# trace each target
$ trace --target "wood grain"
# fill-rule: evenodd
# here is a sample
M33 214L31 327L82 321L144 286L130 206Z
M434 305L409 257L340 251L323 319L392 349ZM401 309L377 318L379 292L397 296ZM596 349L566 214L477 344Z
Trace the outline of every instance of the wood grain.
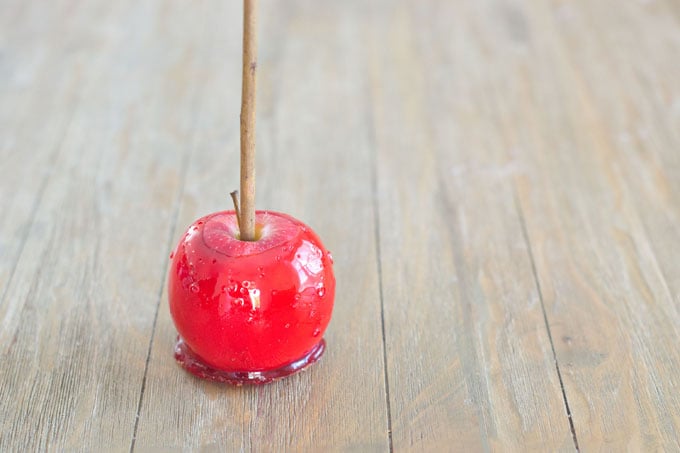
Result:
M82 29L66 34L64 19L59 14L59 4L52 4L39 14L29 8L20 9L8 4L5 12L13 13L3 17L2 40L5 44L0 61L0 72L3 82L0 86L0 92L4 101L0 105L0 126L3 132L0 136L0 178L3 182L0 186L0 253L0 301L5 300L8 284L16 268L18 258L26 242L37 204L43 196L45 185L76 106L82 74L80 57L76 54L66 55L65 48L70 40L82 33ZM51 53L44 52L39 36L24 31L40 27L40 21L46 21L45 33L64 33L65 39L57 44ZM41 134L35 134L35 124L41 124ZM9 27L11 18L15 23L15 27Z
M494 133L495 124L484 120L495 110L489 95L482 44L464 39L486 23L472 5L402 3L389 14L376 14L371 36L372 98L376 135L382 278L394 450L447 451L454 444L459 451L518 450L529 448L548 450L574 449L553 356L513 190L512 177L523 170L508 154L501 136Z
M178 191L177 172L186 149L192 99L188 75L192 68L185 58L195 41L172 30L152 27L159 16L160 2L147 5L148 10L134 10L126 1L113 4L93 4L78 10L62 52L68 63L55 67L72 74L55 76L57 81L78 76L74 64L86 71L77 87L78 102L63 137L48 145L59 148L51 162L35 163L34 171L49 171L44 193L36 202L26 241L0 310L2 355L0 412L2 416L0 450L97 450L103 446L117 450L128 450L133 430L155 306L165 259L173 195ZM61 106L36 111L34 121L60 122ZM40 135L42 124L33 122L33 131L46 141L56 138L51 134ZM58 46L50 59L58 60L62 55ZM9 159L3 166L26 163ZM31 153L25 144L15 152ZM44 79L42 90L47 90L51 81ZM69 97L68 87L58 95ZM90 22L99 17L96 28Z
M171 358L176 333L168 311L165 283L170 248L192 220L205 213L230 208L229 192L238 186L241 2L160 0L141 2L0 0L0 415L0 451L203 451L680 451L680 350L680 8L675 0L624 2L484 0L261 1L258 89L258 208L285 211L310 224L333 252L338 283L334 316L326 335L329 347L322 361L303 373L265 387L233 388L200 381L186 374Z
M604 18L602 7L583 2L561 13L569 18L563 19L551 8L532 10L531 22L546 24L541 45L536 46L538 65L526 66L525 76L509 82L507 91L517 94L508 101L508 117L532 118L528 123L538 125L532 132L515 125L519 158L530 170L530 177L519 180L520 197L534 251L537 270L559 360L565 372L565 390L571 404L579 443L585 449L668 451L679 449L680 405L675 377L680 369L678 291L680 169L677 150L678 117L671 112L680 92L677 39L670 39L678 24L663 5L609 3L611 14L603 31L594 26ZM540 102L549 94L554 102ZM542 71L552 73L552 82ZM584 30L590 31L586 42Z

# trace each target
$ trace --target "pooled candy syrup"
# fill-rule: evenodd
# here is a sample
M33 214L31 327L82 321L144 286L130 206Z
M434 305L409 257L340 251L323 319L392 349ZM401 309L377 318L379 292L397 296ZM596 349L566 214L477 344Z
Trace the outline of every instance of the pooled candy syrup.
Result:
M249 242L237 240L238 228L233 210L211 214L195 222L187 231L172 254L168 283L170 310L179 334L174 357L188 371L201 378L239 385L244 383L261 384L290 375L319 360L325 349L323 334L330 320L334 301L335 281L332 270L332 258L314 232L307 226L287 215L268 211L258 211L256 217L259 230L259 240Z
M319 360L325 351L326 343L323 339L310 351L300 358L288 364L273 370L251 371L226 371L213 368L196 355L180 336L178 336L174 352L174 357L179 364L192 374L203 379L239 386L246 384L265 384L285 377L300 371Z

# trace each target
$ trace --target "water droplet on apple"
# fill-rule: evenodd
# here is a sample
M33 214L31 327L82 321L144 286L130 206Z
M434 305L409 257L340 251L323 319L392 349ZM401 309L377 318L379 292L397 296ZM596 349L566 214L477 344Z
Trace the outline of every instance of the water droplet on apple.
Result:
M317 327L313 332L313 337L318 337L321 331L321 329Z
M249 323L252 323L254 319L254 316L252 314L247 318L247 322Z
M328 251L327 256L331 263L332 264L334 263L333 258L331 252L329 252Z
M286 323L284 327L285 328L287 329L290 328L291 324L290 323Z
M197 293L199 292L199 288L198 284L194 282L190 285L190 289L193 293Z
M319 297L324 297L326 291L325 287L320 287L316 289L316 292Z
M233 304L237 306L241 306L241 308L244 304L244 299L242 298L236 298L232 300Z
M227 286L222 286L221 288L221 292L226 293L228 289Z
M299 294L295 294L294 298L297 302L298 301L301 299L301 295Z
M276 290L272 290L271 293L272 297L277 295L278 291Z
M281 256L278 255L275 257L276 261L280 261L281 260Z
M242 286L247 289L248 288L250 287L250 282L246 280L245 279L242 283Z
M242 287L243 288L240 288L239 292L244 295L248 293L246 292L248 292L246 288Z

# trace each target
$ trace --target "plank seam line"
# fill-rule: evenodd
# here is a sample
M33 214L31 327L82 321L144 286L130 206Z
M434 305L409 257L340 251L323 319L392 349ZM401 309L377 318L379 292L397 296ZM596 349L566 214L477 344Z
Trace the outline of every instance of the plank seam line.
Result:
M524 215L519 202L517 193L515 187L514 200L516 209L518 213L524 240L527 246L531 266L534 279L540 302L542 314L550 345L556 372L559 382L563 401L567 415L572 438L576 452L580 452L574 423L571 410L569 405L563 380L557 356L544 302L541 285L540 284L535 263L533 251L530 243Z
M371 181L373 213L374 221L374 234L376 257L376 264L378 275L378 281L380 302L381 322L381 328L383 347L384 383L386 395L385 400L386 404L388 428L388 439L389 451L393 452L392 422L387 355L385 315L384 303L383 282L381 259L380 232L380 226L379 205L377 181L378 174L377 169L377 155L374 125L370 118L370 114L369 116L370 144L373 152L371 154Z
M66 124L57 144L54 148L48 160L48 170L43 178L35 199L31 208L31 213L27 225L21 238L19 248L7 281L6 285L0 298L0 306L4 304L7 295L26 244L29 236L34 224L38 209L42 202L46 188L51 178L55 173L54 169L61 153L68 132L71 128L72 123L75 116L75 112L80 103L80 95L77 101L69 113L69 118Z
M163 272L161 279L161 283L157 295L157 299L152 327L152 330L146 357L145 366L136 413L132 439L131 441L130 452L132 453L134 449L143 399L145 390L150 359L155 337L156 328L160 305L167 275L167 272ZM188 158L184 158L183 161L184 168L182 178L182 187L175 203L173 218L165 250L165 256L172 247L172 242L177 224L179 215L179 211L180 201L183 196L184 190L184 183L187 171Z
M161 282L157 294L157 299L153 322L151 335L147 352L144 371L141 384L140 395L138 402L130 448L130 453L134 451L141 409L144 397L151 354L154 342L159 311L164 287L166 282L167 274L164 269L161 279ZM196 147L195 136L192 139L193 144L185 155L180 164L182 169L181 176L181 185L174 203L171 227L169 230L169 235L163 256L167 256L172 247L175 231L177 227L182 199L184 195L188 169L193 153ZM198 115L198 111L195 115L191 128L194 135L198 123L197 119ZM193 103L196 103L196 98Z

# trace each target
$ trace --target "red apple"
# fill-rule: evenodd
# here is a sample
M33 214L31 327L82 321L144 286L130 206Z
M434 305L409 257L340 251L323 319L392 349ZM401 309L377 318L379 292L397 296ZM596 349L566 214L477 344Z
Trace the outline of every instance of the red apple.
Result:
M174 357L189 371L202 378L233 383L264 383L293 373L318 360L324 350L323 334L330 320L334 299L335 281L332 269L332 258L312 229L286 214L268 211L256 211L256 241L242 241L238 239L238 226L235 211L222 211L205 216L191 225L173 252L168 284L170 310L179 335Z

